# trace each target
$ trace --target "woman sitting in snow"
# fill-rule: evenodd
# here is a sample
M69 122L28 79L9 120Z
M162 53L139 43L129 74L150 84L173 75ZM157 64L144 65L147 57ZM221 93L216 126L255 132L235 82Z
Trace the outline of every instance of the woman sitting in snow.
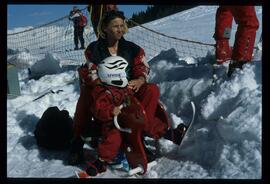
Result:
M74 124L75 136L72 142L69 159L69 164L73 165L79 163L83 158L83 142L80 136L87 125L93 119L98 119L93 112L94 101L91 97L96 89L100 85L101 81L97 74L97 66L106 58L112 56L120 56L127 61L126 73L128 82L126 91L132 91L133 95L140 101L146 113L148 120L148 122L144 129L145 135L149 136L156 139L163 137L173 141L175 143L179 145L186 128L181 124L175 129L170 129L170 126L159 119L155 115L160 95L159 90L156 84L147 83L147 79L149 71L149 67L146 61L144 50L137 45L124 39L123 36L128 30L123 13L119 11L111 11L105 14L98 29L99 29L100 38L96 41L90 43L85 52L88 64L79 69L80 81L81 81L80 90L80 96L76 108L74 119ZM100 160L108 160L116 156L115 153L104 159L101 154L99 159L90 166L97 167L93 170L100 172L104 169L99 170L99 166L107 163ZM110 107L108 116L112 119L118 107L115 105L116 109ZM112 125L111 129L116 129Z

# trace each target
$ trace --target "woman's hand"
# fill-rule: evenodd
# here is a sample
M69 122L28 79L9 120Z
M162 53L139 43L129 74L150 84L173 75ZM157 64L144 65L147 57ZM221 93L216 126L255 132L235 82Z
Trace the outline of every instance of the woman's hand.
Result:
M145 78L143 77L138 77L140 78L129 81L128 86L129 88L136 92L138 92L140 88L145 82Z

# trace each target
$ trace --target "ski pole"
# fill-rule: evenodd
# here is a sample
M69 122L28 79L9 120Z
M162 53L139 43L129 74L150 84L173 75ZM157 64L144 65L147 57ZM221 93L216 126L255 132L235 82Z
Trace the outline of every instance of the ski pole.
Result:
M52 90L49 91L34 99L33 101L35 101L41 98L50 93L54 93L53 94L57 93L58 95L58 93L64 91L62 90L58 90L55 92Z

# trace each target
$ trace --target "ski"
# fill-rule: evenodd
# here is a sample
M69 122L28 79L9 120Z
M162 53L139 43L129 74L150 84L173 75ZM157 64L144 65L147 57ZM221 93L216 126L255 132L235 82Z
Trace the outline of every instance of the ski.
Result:
M190 130L190 128L193 124L195 119L196 111L195 105L193 101L190 102L192 109L192 118L190 122L187 126L187 129L185 133L179 146L180 148L183 144L183 143L187 138L187 136Z
M189 102L191 103L192 109L192 117L191 121L188 126L192 125L194 121L195 117L196 111L195 105L193 101Z

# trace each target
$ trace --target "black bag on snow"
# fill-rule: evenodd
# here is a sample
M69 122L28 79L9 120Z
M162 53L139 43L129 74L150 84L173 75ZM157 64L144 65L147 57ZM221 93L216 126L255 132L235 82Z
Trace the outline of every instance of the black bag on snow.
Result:
M71 140L73 136L73 121L71 117L69 116L69 112L65 110L60 111L57 107L49 107L43 114L41 118L38 122L35 129L34 134L37 141L38 146L40 146L49 149L57 150L61 150L69 148Z

